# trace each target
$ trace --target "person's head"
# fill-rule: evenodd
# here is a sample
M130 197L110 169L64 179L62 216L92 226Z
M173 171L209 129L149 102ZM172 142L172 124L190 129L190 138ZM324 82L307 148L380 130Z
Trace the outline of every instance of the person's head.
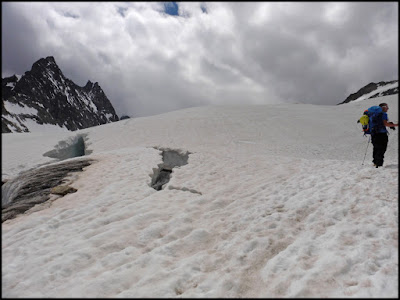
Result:
M388 108L389 108L387 104L388 103L382 103L378 105L381 107L382 107L383 112L387 112Z

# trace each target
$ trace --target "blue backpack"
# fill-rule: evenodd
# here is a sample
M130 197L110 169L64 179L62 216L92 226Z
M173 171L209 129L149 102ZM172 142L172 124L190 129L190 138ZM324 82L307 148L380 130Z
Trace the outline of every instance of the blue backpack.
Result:
M381 130L386 128L383 124L383 112L381 107L379 106L373 106L365 110L363 116L356 122L361 123L364 133L365 134L374 134Z

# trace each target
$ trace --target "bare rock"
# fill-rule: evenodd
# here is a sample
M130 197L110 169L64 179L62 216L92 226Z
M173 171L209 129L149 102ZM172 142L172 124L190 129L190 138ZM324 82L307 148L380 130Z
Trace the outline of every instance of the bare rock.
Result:
M69 193L74 193L78 190L72 187L67 185L67 186L60 185L60 186L53 187L50 192L50 193L64 196L65 195Z
M69 186L64 180L73 173L83 171L83 168L88 166L94 161L90 159L73 160L32 169L21 173L19 176L8 181L2 185L2 222L14 218L18 215L26 212L35 206L41 205L51 200L51 195L55 197L59 195L63 196L68 193L76 192L77 190Z

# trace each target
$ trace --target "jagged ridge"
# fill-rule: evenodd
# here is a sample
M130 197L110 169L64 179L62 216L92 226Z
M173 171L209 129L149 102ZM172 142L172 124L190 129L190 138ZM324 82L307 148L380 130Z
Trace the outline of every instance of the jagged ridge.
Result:
M97 82L93 84L90 80L83 88L79 86L64 76L62 72L56 64L54 57L50 56L45 58L40 59L32 65L32 69L28 71L21 77L13 76L2 79L2 133L7 132L29 132L29 120L39 124L48 124L57 125L72 131L112 122L119 120L111 103Z
M391 85L398 82L398 80L395 80L391 81L387 81L389 82L382 81L378 83L374 83L372 82L368 84L355 93L349 95L343 102L339 103L338 104L338 105L354 101L367 94L372 93L372 95L369 96L365 99L371 98L380 97L389 95L398 94L398 86L396 87L386 89L381 92L373 93L372 92L382 87Z

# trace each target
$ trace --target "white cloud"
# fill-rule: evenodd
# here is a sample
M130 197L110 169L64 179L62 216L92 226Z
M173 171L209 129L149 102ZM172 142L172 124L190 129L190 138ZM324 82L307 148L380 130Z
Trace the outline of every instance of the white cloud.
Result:
M327 21L334 25L339 26L347 21L350 16L349 15L349 3L343 2L330 2L332 3L327 3L324 9L324 16Z
M188 2L179 3L179 16L171 16L165 13L163 3L159 2L61 2L3 3L3 46L3 76L26 72L38 58L52 55L66 76L79 85L84 85L88 79L99 83L120 115L123 111L135 117L183 107L211 103L243 101L257 103L261 102L303 100L315 103L334 105L344 100L348 95L347 87L355 85L359 88L369 82L396 79L398 68L398 22L397 3L330 3ZM328 88L318 92L310 87L317 82ZM354 68L354 56L361 64Z

